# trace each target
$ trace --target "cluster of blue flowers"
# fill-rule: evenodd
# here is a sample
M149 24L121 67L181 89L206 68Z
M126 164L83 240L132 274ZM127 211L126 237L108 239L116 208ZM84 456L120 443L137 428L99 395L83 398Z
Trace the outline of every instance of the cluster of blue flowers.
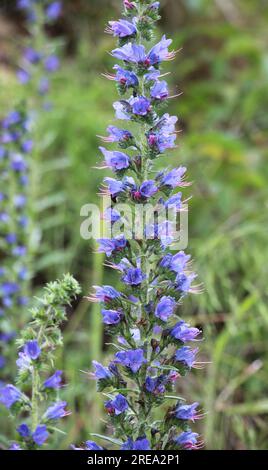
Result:
M50 89L50 80L49 75L57 71L59 67L59 58L49 44L40 48L40 37L46 24L51 24L58 20L62 12L62 5L61 1L47 2L36 0L17 0L17 7L24 12L29 25L29 29L32 33L29 40L30 45L24 49L21 66L17 73L18 80L22 85L31 84L32 82L41 96L46 96ZM38 30L38 40L35 40L35 31Z
M103 321L109 334L116 338L113 342L116 351L107 368L94 360L94 375L99 389L108 399L103 406L110 418L116 440L122 450L177 449L198 449L201 444L198 434L191 430L190 423L203 416L197 411L198 403L188 405L179 397L171 395L181 377L194 367L199 367L196 357L199 348L190 346L200 339L201 331L180 318L179 307L184 296L198 291L198 287L193 284L196 277L190 270L190 256L181 251L175 254L170 249L175 240L171 233L167 235L168 220L145 228L144 238L140 239L128 239L122 233L113 238L103 238L99 240L99 252L104 252L109 259L109 265L120 273L124 289L120 291L111 286L97 286L89 299L100 303ZM115 177L105 177L103 193L111 197L111 205L104 217L114 223L121 220L120 212L115 209L118 202L128 203L133 210L137 204L150 203L154 206L173 207L177 211L182 210L182 193L176 190L188 184L184 180L186 168L181 167L154 172L154 161L167 150L175 148L177 118L161 111L170 96L167 82L161 79L161 63L175 58L175 52L169 50L172 41L163 36L159 42L148 50L145 44L151 39L155 21L159 18L159 3L148 0L124 0L124 19L110 21L106 31L118 38L118 47L112 51L112 56L122 61L120 65L114 65L115 74L106 74L107 78L116 82L121 99L113 104L117 119L131 124L131 130L112 125L107 128L108 136L101 139L105 142L119 145L117 149L100 148L104 161L103 167L111 169ZM159 421L159 406L168 404L177 397L177 404L162 408L163 418ZM94 450L103 449L99 445L88 440L84 448ZM151 238L146 237L148 231L154 233Z
M1 262L0 267L0 348L4 353L6 344L14 338L18 322L18 310L22 319L21 312L28 301L27 294L28 275L27 262L27 252L28 220L29 220L27 199L28 177L28 156L32 149L33 143L30 137L30 123L23 110L13 110L1 121L0 146L0 178L2 189L0 193L0 236L1 240L0 253ZM3 354L0 358L0 368L3 369L6 360ZM13 322L16 314L17 322ZM3 379L4 374L0 373Z
M20 349L16 363L18 371L16 386L12 384L7 384L0 389L0 401L18 421L21 417L23 421L18 425L16 430L20 441L11 443L10 450L36 450L46 442L50 434L54 432L55 422L71 413L66 409L67 403L59 399L59 391L62 387L62 370L55 370L50 376L48 373L54 360L54 349L62 344L60 325L66 319L64 305L81 292L77 282L69 275L65 275L63 280L47 285L44 296L39 302L40 306L32 310L33 320L22 332L18 344Z

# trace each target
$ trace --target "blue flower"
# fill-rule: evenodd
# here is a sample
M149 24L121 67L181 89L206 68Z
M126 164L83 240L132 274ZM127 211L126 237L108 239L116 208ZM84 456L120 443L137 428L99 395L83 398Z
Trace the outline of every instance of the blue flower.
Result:
M132 350L124 351L120 351L115 354L115 363L118 363L127 367L134 373L137 373L143 364L147 362L145 358L144 357L144 351L141 349L134 349Z
M23 55L26 60L30 63L32 64L36 64L39 63L42 57L40 53L34 49L30 47L26 48Z
M128 43L123 46L112 51L112 54L115 58L120 59L126 62L141 64L145 62L146 58L146 54L144 45L139 45L132 43Z
M13 442L9 448L9 450L14 451L22 450L22 449L18 443L14 442L14 444Z
M138 78L134 72L131 72L122 68L118 65L115 65L114 68L117 71L115 76L115 80L122 86L126 88L131 88L129 87L135 88L139 86L139 82Z
M186 273L179 273L176 278L176 289L185 293L189 292L191 290L191 286L193 281L196 277L196 275L195 273L191 273L187 275Z
M45 413L44 417L49 420L56 420L64 417L68 414L69 414L65 409L66 405L67 405L66 401L58 401L49 407Z
M126 20L121 19L118 21L109 21L109 27L106 31L120 38L124 38L128 37L135 36L137 32L136 26L132 23Z
M196 402L190 405L180 405L180 406L176 408L175 412L176 418L180 419L181 420L187 420L196 421L194 420L198 419L197 406L198 408L199 404L200 403Z
M27 341L24 347L24 354L29 358L32 360L37 360L41 353L41 350L38 344L38 341L36 340Z
M55 1L48 6L46 10L46 15L48 19L54 21L58 19L61 14L62 10L62 5L61 1Z
M59 63L59 58L55 55L51 55L45 59L44 65L47 72L54 72L58 70L60 62Z
M136 441L134 441L130 438L122 445L121 450L151 450L150 444L147 438L143 437L139 437Z
M98 380L102 380L111 379L112 377L112 375L108 368L104 367L103 365L96 361L92 361L92 363L95 369L94 376L94 378Z
M148 60L151 66L152 65L158 65L160 62L174 58L174 53L169 53L168 48L171 45L172 41L171 39L166 39L166 36L164 35L159 43L156 44L150 51L148 55Z
M132 98L130 102L132 106L132 111L134 115L142 116L146 116L151 109L151 102L146 97L142 96L137 96L139 97Z
M122 278L122 281L127 284L129 285L136 286L140 285L144 280L146 277L146 275L142 272L140 268L129 268Z
M108 310L102 309L101 314L102 312L103 319L103 323L105 323L107 325L116 325L120 323L121 319L121 315L118 311L112 310Z
M42 446L49 436L49 434L45 425L38 425L32 435L33 440L38 446Z
M128 403L126 399L123 395L119 393L113 400L106 401L105 403L105 407L110 414L114 414L117 416L124 412L128 409Z
M44 384L43 384L45 388L57 389L60 388L62 380L62 372L61 370L57 370L53 375L46 380L45 380Z
M99 450L103 450L103 448L95 443L94 441L87 441L85 442L86 448L86 450L95 450L93 451Z
M7 385L0 389L0 401L5 407L9 409L13 404L17 402L21 399L22 395L19 389L14 386L10 384Z
M122 181L119 181L112 178L107 177L105 178L104 179L104 183L107 184L109 192L113 198L114 197L115 197L121 193L124 189L124 185Z
M105 238L97 240L99 244L98 252L104 252L109 257L114 253L121 251L125 248L127 243L126 239L122 236L119 237L115 239L105 239Z
M105 285L105 286L98 287L100 286L94 286L96 290L95 296L96 300L107 303L111 301L112 300L117 299L121 297L121 293L111 286Z
M133 137L130 131L118 128L119 127L113 126L108 126L107 131L110 135L106 139L107 141L112 142L117 142L124 143L130 141Z
M157 186L155 184L154 180L147 180L142 183L140 187L140 193L143 197L148 198L154 195L158 190Z
M180 167L172 170L166 174L162 176L161 181L161 182L164 186L168 186L172 188L174 188L181 185L182 181L182 179L186 171L186 168L184 167Z
M192 368L195 362L196 355L198 351L198 348L195 349L191 349L191 348L187 346L183 346L183 347L177 350L175 356L176 360L186 365L187 367Z
M114 171L118 171L129 167L129 156L124 153L116 151L109 151L102 147L99 147L101 151L104 156L107 166Z
M150 90L151 97L157 100L158 100L162 101L167 98L169 94L168 87L167 83L164 81L157 81Z
M155 312L155 316L165 322L167 322L169 318L173 315L176 306L176 302L174 298L166 296L164 296L158 303L156 306Z
M194 327L190 327L188 324L183 321L180 321L175 325L171 331L171 335L175 338L184 343L188 341L192 341L201 333L199 329Z
M17 429L17 431L20 435L22 437L25 439L25 438L29 438L31 436L31 432L28 426L24 423L20 425Z
M174 440L177 445L184 449L188 449L188 450L197 448L198 439L199 435L198 434L191 431L184 431L186 432L182 432L178 437L177 436Z
M30 81L31 77L29 73L25 70L23 69L19 69L17 72L17 78L20 84L25 85Z

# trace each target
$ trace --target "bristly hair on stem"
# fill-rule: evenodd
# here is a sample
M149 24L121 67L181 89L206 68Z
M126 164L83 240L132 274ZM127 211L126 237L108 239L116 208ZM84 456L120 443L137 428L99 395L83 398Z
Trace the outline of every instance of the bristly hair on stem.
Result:
M98 389L105 398L104 407L113 430L113 436L97 435L100 440L111 442L122 450L145 450L196 449L203 445L198 435L189 425L201 417L198 403L187 404L184 399L175 395L176 385L196 364L197 347L190 346L199 340L201 331L185 322L180 316L179 307L187 293L196 293L200 290L194 283L196 276L191 270L190 256L183 251L176 252L172 247L177 238L167 229L169 222L165 220L145 227L141 237L126 237L122 232L111 238L99 239L99 252L105 253L110 262L105 263L115 269L121 276L122 289L118 290L109 285L95 286L95 292L91 293L89 299L100 303L103 322L111 338L111 345L116 351L107 367L93 360L94 372L90 374L96 380ZM170 96L168 83L162 79L162 64L175 58L176 52L170 48L172 41L164 36L153 46L147 44L153 39L155 24L159 17L160 2L148 0L124 0L124 18L117 21L110 21L105 31L118 38L118 45L110 54L121 63L114 66L114 73L105 74L107 78L116 82L120 98L113 106L117 118L126 124L124 128L110 125L107 129L108 137L100 137L104 143L116 145L120 148L114 150L101 146L100 150L104 158L103 167L108 168L114 173L114 177L105 177L101 194L110 195L111 206L104 216L114 226L122 220L121 212L116 209L117 203L127 203L133 212L139 206L144 206L148 203L165 211L170 207L178 213L184 210L182 196L178 189L187 186L185 179L186 168L182 166L168 170L163 162L165 170L157 172L153 169L155 160L163 157L164 151L176 148L177 132L176 128L177 118L164 112ZM98 450L103 449L102 445L90 440L76 449Z

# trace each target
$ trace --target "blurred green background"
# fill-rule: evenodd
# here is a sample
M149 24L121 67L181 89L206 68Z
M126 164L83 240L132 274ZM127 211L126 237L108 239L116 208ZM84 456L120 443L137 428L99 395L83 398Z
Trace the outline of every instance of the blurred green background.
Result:
M204 294L189 297L184 305L184 316L203 329L205 339L201 346L203 360L209 362L203 370L194 372L179 384L179 391L191 401L200 401L207 415L197 426L204 437L207 449L268 449L268 341L268 293L267 289L268 255L267 233L268 229L267 151L268 135L268 55L267 48L268 0L162 0L162 17L158 33L165 32L174 39L174 49L182 49L175 60L164 67L173 72L168 79L173 92L184 92L180 98L171 102L169 112L178 115L183 132L179 138L179 148L165 158L173 165L182 164L188 166L188 179L194 182L187 195L192 195L189 211L189 251L194 259L195 267L204 286ZM92 169L100 159L96 134L105 135L105 129L113 119L112 100L117 97L113 85L101 77L101 73L110 71L114 62L107 52L114 47L114 39L102 33L108 20L119 18L121 6L121 0L64 0L64 13L57 25L48 31L49 36L62 41L62 66L54 80L51 96L53 109L43 115L39 125L42 138L42 155L37 164L39 179L34 195L41 238L40 249L35 261L34 289L70 270L81 283L86 296L92 284L117 282L108 270L103 271L101 255L95 255L93 243L81 239L79 231L81 222L80 209L83 204L100 201L96 194L104 173ZM98 310L82 299L71 313L64 330L65 347L58 359L58 367L63 368L68 386L64 393L73 412L62 428L68 434L55 440L55 448L67 448L71 442L81 442L103 428L101 399L96 396L95 385L82 371L89 370L92 358L102 359L109 354L102 331ZM25 28L22 17L15 12L15 2L0 1L0 101L1 115L8 111L20 93L15 78L15 67L20 39L25 37Z

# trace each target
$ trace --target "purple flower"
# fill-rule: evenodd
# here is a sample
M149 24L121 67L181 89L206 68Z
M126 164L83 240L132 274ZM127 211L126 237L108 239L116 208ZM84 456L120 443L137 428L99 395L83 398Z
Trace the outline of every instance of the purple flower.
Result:
M23 85L27 84L30 81L31 77L29 73L25 70L23 69L21 69L17 71L17 78L20 84L21 83Z
M5 407L9 409L13 404L17 402L21 399L22 395L19 389L14 386L10 384L7 385L0 389L0 401Z
M158 189L155 184L154 180L147 180L142 183L140 187L140 193L143 197L147 198L153 196L158 190Z
M99 147L99 148L104 156L107 166L114 171L119 171L125 169L129 167L129 156L124 153L116 151L109 151L107 150L103 147Z
M180 405L180 406L176 408L175 412L176 418L180 419L181 420L187 420L196 421L194 420L198 419L197 406L198 408L199 404L200 403L196 402L190 405Z
M163 176L161 179L161 183L165 186L169 186L172 188L174 188L180 186L182 182L182 178L184 175L186 171L186 168L184 167L180 167L172 170L168 173L164 175Z
M120 351L115 354L115 363L118 363L124 365L124 366L129 368L133 373L137 373L140 368L141 368L142 364L147 362L145 358L144 357L144 351L141 349L134 349L132 350L124 351Z
M187 346L183 346L183 347L177 350L175 356L176 360L186 365L187 367L192 368L195 362L196 355L198 352L198 348L194 349L191 349L191 348Z
M153 86L150 91L151 97L157 100L158 100L162 101L168 97L169 92L167 83L164 81L157 81Z
M22 449L18 443L14 442L14 444L13 442L9 448L9 450L14 451L22 450Z
M177 211L179 211L182 207L182 193L180 192L178 193L177 193L165 201L164 204L167 209L174 209Z
M54 21L58 19L61 14L62 10L62 2L60 1L55 1L48 6L46 10L46 15L48 19Z
M54 374L47 379L43 384L45 388L57 389L60 388L62 380L62 372L61 370L57 370Z
M115 109L116 113L116 118L122 120L130 120L131 118L131 117L129 113L126 109L126 104L125 104L120 101L113 103L113 108Z
M26 202L27 199L25 195L21 194L19 194L14 196L14 206L17 208L21 208L25 206Z
M24 347L24 354L29 358L32 360L36 360L40 356L41 352L40 348L38 344L37 340L33 340L26 342L26 343Z
M119 393L113 400L106 401L105 403L105 407L108 412L117 416L124 412L128 409L128 403L126 399L123 395Z
M121 450L151 450L150 444L147 438L143 437L139 437L136 441L132 442L134 441L130 438L122 445Z
M95 450L93 451L99 450L103 450L103 448L95 443L94 441L87 441L85 442L86 448L86 450Z
M182 250L175 255L171 257L169 261L168 266L166 265L169 269L177 273L177 274L182 272L186 267L187 264L191 257L190 255L186 255Z
M41 54L39 52L34 49L30 47L29 47L25 49L24 54L23 54L25 59L30 63L32 64L36 64L40 62L41 58Z
M18 292L19 290L19 286L17 283L13 282L5 282L1 284L0 290L4 296L7 296L12 295Z
M123 46L112 51L112 54L115 58L120 59L126 62L135 63L140 64L145 62L146 58L145 48L143 45L139 45L132 43L128 43Z
M105 285L105 286L98 287L100 286L95 286L96 292L94 297L99 301L104 302L110 302L110 301L121 297L121 293L119 292L111 286L109 286Z
M164 296L158 303L155 310L155 316L165 322L167 322L169 318L173 315L176 306L176 302L174 298L166 296Z
M18 124L21 120L21 114L17 111L12 111L3 119L2 124L3 129L7 129L12 126Z
M130 10L135 8L135 4L129 0L123 0L123 1L125 8Z
M132 111L134 115L142 116L146 116L150 110L151 108L151 103L146 97L142 96L139 96L132 99L131 100L132 107Z
M104 367L103 365L96 361L92 361L92 363L95 369L94 376L95 379L98 380L102 380L111 379L112 377L112 375L108 368Z
M109 191L112 197L116 197L119 194L124 190L124 185L122 181L119 181L112 178L107 177L104 179L104 183L107 184L108 188Z
M198 434L191 431L184 431L186 432L182 432L178 437L177 436L174 440L177 445L184 449L193 449L197 448L198 439L199 435Z
M135 36L137 32L136 26L132 23L126 20L121 19L118 21L109 21L109 28L107 28L107 32L111 33L115 36L116 36L120 38L124 38L128 37Z
M17 428L17 432L19 433L21 437L25 439L25 438L29 438L31 436L31 432L28 426L24 423L22 424Z
M36 428L36 429L32 435L33 441L39 446L43 445L44 441L45 442L49 436L49 434L45 425L38 425Z
M68 414L69 414L65 409L66 405L67 405L66 401L60 401L56 402L48 408L44 416L46 419L51 420L56 420L64 417Z
M127 243L125 237L121 236L115 239L99 239L97 240L99 244L98 252L104 252L109 257L114 253L120 251L121 251L125 248Z
M191 285L193 281L196 277L196 274L194 273L187 274L183 273L179 273L176 278L176 289L185 293L189 292L191 288Z
M114 68L117 72L116 73L115 80L121 85L126 88L135 88L139 86L139 82L138 78L134 72L131 72L122 68L118 65L115 65Z
M17 239L17 235L15 233L11 233L7 235L6 234L5 240L6 238L7 243L12 244L14 244L15 243Z
M121 314L118 312L119 311L102 309L101 314L102 312L103 319L103 323L105 323L107 325L116 325L120 323L121 319Z
M24 153L30 153L32 151L33 147L33 141L29 139L25 141L21 144L21 148Z
M171 331L171 335L175 338L184 343L188 341L192 341L201 333L199 329L197 328L191 327L186 323L184 321L180 321L175 325Z
M109 136L106 140L107 140L110 142L115 142L124 143L129 141L132 140L133 137L130 131L122 129L120 129L115 126L109 126L107 129L107 133L108 131L110 135Z
M17 172L22 172L26 170L27 169L27 165L22 155L18 154L14 154L11 158L11 164L10 162L11 169Z
M151 66L152 65L156 65L163 61L168 60L174 58L174 53L169 53L168 48L171 45L172 41L171 39L167 40L165 35L164 35L159 43L156 44L150 51L148 55L148 60Z
M57 71L59 67L60 61L59 63L59 59L56 55L52 55L48 57L47 57L44 63L44 64L46 71L51 73Z
M123 282L129 285L136 286L140 285L146 277L146 275L142 272L140 268L132 268L128 269L124 276L122 278Z
M103 216L104 218L104 220L108 221L113 224L118 221L119 221L121 217L120 213L116 210L110 207L106 209Z
M26 247L24 246L17 246L13 248L12 253L15 256L22 257L20 256L25 256L27 251Z

